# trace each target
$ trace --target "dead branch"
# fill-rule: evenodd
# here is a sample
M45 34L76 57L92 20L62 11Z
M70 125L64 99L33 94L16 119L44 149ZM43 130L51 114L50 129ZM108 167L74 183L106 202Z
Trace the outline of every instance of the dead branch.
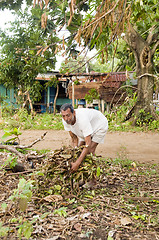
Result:
M154 198L148 197L136 197L124 196L125 199L129 199L135 201L151 201L155 200L159 201L159 197L152 197Z
M123 85L125 86L120 86L122 87L118 88L113 97L111 101L110 106L110 108L112 104L115 97L119 90L121 90L123 88L127 87L132 88L137 90L137 88L129 85Z
M47 155L45 154L41 154L43 155L34 155L36 156L32 155L26 155L26 158L27 160L32 159L38 159L43 158Z
M155 44L152 50L151 49L152 56L155 54L156 50L159 45L159 39Z
M4 176L3 175L3 179L9 176L19 175L24 174L30 173L36 171L34 169L30 169L25 171L20 172L16 172L7 174Z
M148 36L146 42L147 40L147 42L149 46L153 43L155 38L156 38L157 41L158 33L155 33L154 31L156 27L155 25L153 26L150 28Z
M21 149L30 148L38 142L44 139L44 138L47 133L46 131L42 136L41 134L41 137L37 139L32 143L26 146L22 145L16 145L13 147Z
M43 140L43 139L47 132L45 132L41 137L36 140L31 144L27 146L17 145L8 145L0 144L0 149L4 149L12 153L16 154L19 158L19 161L18 159L16 166L11 169L15 172L23 172L25 169L24 162L27 160L35 159L39 159L44 157L47 155L43 154L39 156L40 155L36 155L26 154L25 155L18 151L17 149L23 149L30 148L35 144L40 141Z
M15 146L6 145L0 144L0 149L4 149L9 151L10 152L14 153L15 154L20 158L23 159L21 158L25 158L25 156L21 153L15 149Z

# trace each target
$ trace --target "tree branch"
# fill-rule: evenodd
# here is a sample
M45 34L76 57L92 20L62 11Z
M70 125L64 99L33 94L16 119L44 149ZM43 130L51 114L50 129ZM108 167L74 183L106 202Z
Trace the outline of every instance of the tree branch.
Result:
M83 31L88 28L92 25L96 23L97 22L98 22L107 15L111 13L115 8L117 5L119 1L120 0L118 0L112 8L113 9L111 9L107 12L102 15L102 16L98 18L93 22L88 25L84 28L81 30Z
M26 146L22 145L16 145L13 147L21 149L30 148L38 142L44 139L44 136L48 133L46 132L42 135L41 136L41 137L37 139L32 143Z
M146 73L145 73L141 75L136 78L140 78L139 79L143 77L148 76L152 77L157 78L158 81L159 77L157 75Z
M120 86L122 87L118 88L113 97L110 103L110 108L112 104L115 97L119 90L123 89L121 88L126 88L127 87L132 88L136 90L137 90L137 88L130 85L123 85L125 86Z
M156 50L159 45L159 39L153 47L151 51L153 57L153 55L154 55Z
M154 34L155 26L152 26L149 31L150 31L147 38L146 43L147 41L148 45L152 45L150 44L154 41L154 37L157 37L159 35L155 33Z
M15 146L12 146L0 144L0 149L4 149L9 151L15 154L19 157L21 158L25 158L25 156L21 153L15 149Z

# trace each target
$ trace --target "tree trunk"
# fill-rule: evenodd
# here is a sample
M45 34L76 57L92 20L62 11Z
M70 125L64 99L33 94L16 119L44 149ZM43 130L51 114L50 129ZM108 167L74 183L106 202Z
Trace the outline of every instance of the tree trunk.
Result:
M31 101L29 92L27 92L27 96L30 106L31 110L31 114L33 117L34 113L33 106L32 101Z
M54 107L53 105L54 111L54 116L56 113L56 101L58 96L59 90L59 85L57 83L57 87L56 94L54 100Z
M156 115L154 111L153 102L154 81L153 73L154 69L153 61L154 49L151 49L150 46L152 42L152 33L151 31L146 41L135 31L131 25L130 25L127 32L126 37L126 41L134 53L136 65L136 72L138 80L138 89L137 102L134 108L134 112L136 117L136 120L134 120L134 124L135 124L139 114L139 112L142 108L145 112L145 113L149 113L154 117L152 118L156 118Z

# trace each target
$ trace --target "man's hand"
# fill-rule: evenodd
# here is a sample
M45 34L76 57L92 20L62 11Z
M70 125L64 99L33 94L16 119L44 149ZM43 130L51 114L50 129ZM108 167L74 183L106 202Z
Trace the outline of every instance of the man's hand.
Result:
M78 169L80 165L77 161L75 162L71 162L71 171L72 173L78 170Z

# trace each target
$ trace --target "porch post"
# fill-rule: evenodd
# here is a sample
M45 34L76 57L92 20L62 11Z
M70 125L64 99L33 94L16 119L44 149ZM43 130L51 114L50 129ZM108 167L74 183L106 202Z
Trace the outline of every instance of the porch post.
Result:
M10 89L10 99L11 105L13 105L15 101L14 100L14 88Z
M48 85L47 92L47 102L46 111L49 112L50 98L50 87Z
M104 108L105 102L102 98L101 102L102 106L102 113L104 113L105 107Z
M110 105L111 104L107 102L106 106L106 110L109 114Z
M72 103L73 109L75 105L74 92L74 82L72 82Z

